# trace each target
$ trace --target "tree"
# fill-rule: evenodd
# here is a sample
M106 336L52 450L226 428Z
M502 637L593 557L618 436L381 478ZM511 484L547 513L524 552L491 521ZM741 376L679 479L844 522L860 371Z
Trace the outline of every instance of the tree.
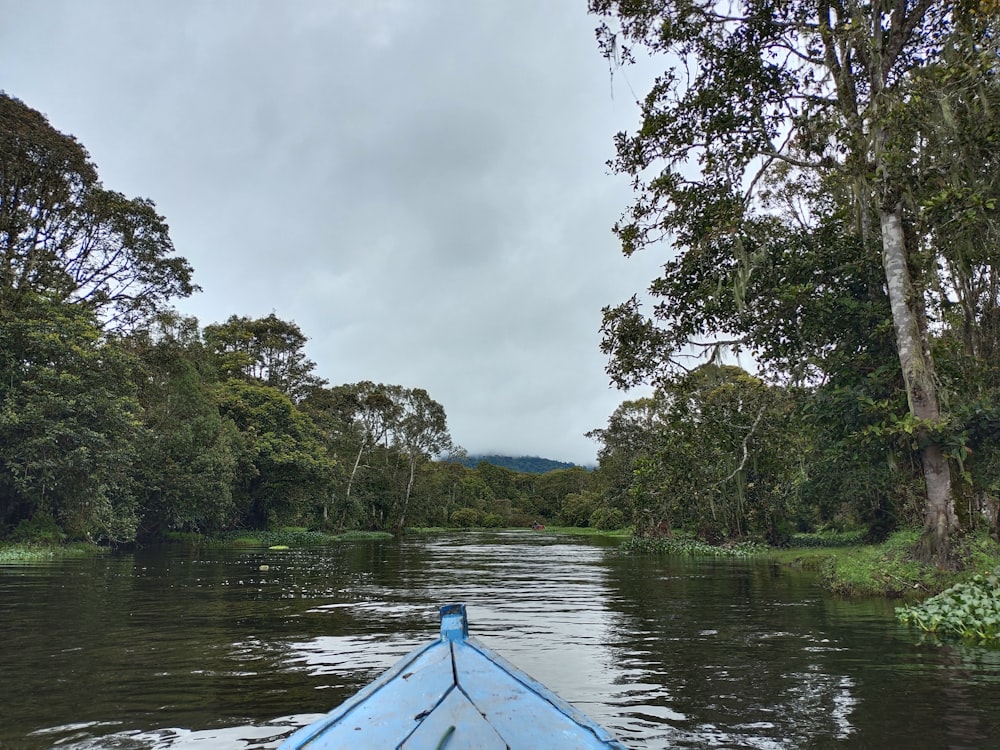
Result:
M225 323L206 326L204 333L206 343L218 358L220 369L224 376L256 381L280 390L297 403L314 388L324 385L326 381L314 375L315 364L305 356L303 349L307 339L295 323L281 320L273 314L259 319L233 315Z
M333 465L315 425L284 393L275 388L258 383L230 379L216 386L220 413L234 422L241 432L250 465L240 468L237 498L242 504L242 522L253 528L263 528L280 523L295 523L312 517L312 513L326 502L332 489Z
M351 462L345 489L345 508L351 508L357 502L355 488L360 468L364 468L363 459L379 444L388 442L388 435L400 419L400 406L398 402L399 387L364 381L343 387L350 406L345 415L349 420L345 435L347 442L345 449L350 451L348 457Z
M531 499L535 510L546 519L554 519L562 513L565 500L569 495L583 495L591 486L591 473L582 467L577 466L572 468L552 470L534 477L533 487L525 489L531 490ZM512 477L512 493L517 489L515 481L517 477Z
M602 50L613 63L634 59L628 45L642 45L653 53L667 55L677 64L658 78L642 104L642 125L634 135L618 134L615 170L632 176L638 197L616 229L626 255L668 236L691 258L722 247L732 261L728 287L739 297L759 258L767 254L770 246L756 229L774 214L761 198L768 180L789 185L801 179L850 195L857 257L879 252L895 344L925 480L925 553L943 563L948 558L950 533L957 529L949 467L939 439L942 415L925 303L935 267L924 236L914 235L915 208L911 199L921 145L912 90L918 77L941 61L945 49L972 34L978 46L993 49L994 41L960 3L925 0L861 3L742 0L723 6L714 2L589 0L589 9L607 19L597 31ZM684 335L674 338L655 323L620 308L606 317L606 346L614 361L611 374L629 378L663 357L657 346L668 344L667 358L697 341L715 349L724 330L710 318L691 321ZM673 322L670 308L656 310L658 319ZM808 230L817 227L816 217L804 212Z
M134 539L138 517L131 470L137 458L135 449L141 430L131 377L132 361L119 347L102 339L97 322L88 310L23 292L16 311L0 306L0 526L39 516L52 517L71 537L123 542Z
M152 318L171 298L188 296L198 288L191 283L192 270L185 259L174 255L166 224L149 199L129 198L103 187L85 149L74 138L54 130L43 115L0 90L0 308L14 311L34 305L33 295L42 295L51 301L80 305L92 312L105 330L126 330Z
M430 397L425 389L416 388L400 390L398 404L400 413L394 429L395 442L407 458L409 470L405 490L396 522L399 530L404 528L419 463L449 452L454 448L448 429L444 408Z
M661 518L654 520L636 516L633 506L633 486L636 468L645 460L650 459L657 449L657 441L665 429L669 416L667 406L662 393L657 393L650 397L624 401L610 416L606 427L589 431L586 435L599 443L598 467L594 474L593 483L602 496L604 505L624 511L637 523L636 531L641 534L656 527Z
M202 342L197 319L164 313L158 320L155 328L135 332L123 341L138 361L136 383L143 429L135 446L141 458L134 471L139 499L139 535L148 538L161 537L166 531L194 531L212 533L226 529L238 520L234 496L238 470L252 471L244 452L244 442L235 424L220 414L209 358Z
M770 386L736 367L705 364L688 374L663 385L653 398L624 403L610 419L608 428L594 433L604 444L599 453L600 465L595 483L604 487L605 498L621 511L627 511L638 535L668 534L674 528L686 528L713 542L755 536L776 544L786 540L793 521L799 519L801 492L810 445L802 437L807 434L794 420L794 401L787 389Z

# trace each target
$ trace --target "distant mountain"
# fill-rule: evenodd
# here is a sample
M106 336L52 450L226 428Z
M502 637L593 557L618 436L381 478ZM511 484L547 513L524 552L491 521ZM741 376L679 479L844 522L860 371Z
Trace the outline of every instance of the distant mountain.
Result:
M463 458L450 458L446 460L459 463L469 468L473 468L481 462L486 462L492 465L510 469L521 473L542 474L552 470L573 468L576 464L537 457L522 456L518 457L495 455L470 455Z

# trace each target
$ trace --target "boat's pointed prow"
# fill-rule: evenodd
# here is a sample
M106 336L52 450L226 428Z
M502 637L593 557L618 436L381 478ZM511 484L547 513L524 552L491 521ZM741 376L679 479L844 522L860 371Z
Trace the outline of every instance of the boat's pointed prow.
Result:
M440 608L441 638L411 653L367 687L316 722L296 731L278 750L333 750L362 747L374 749L425 750L487 748L501 750L624 750L624 746L604 729L539 683L468 635L468 622L465 604L450 604Z
M468 622L466 608L463 603L445 605L440 608L441 637L443 641L465 640L468 636Z

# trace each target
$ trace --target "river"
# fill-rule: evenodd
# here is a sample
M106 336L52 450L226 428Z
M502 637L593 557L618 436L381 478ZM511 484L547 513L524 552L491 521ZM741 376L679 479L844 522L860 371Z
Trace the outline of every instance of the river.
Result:
M290 733L349 696L410 650L436 637L438 604L465 601L473 635L604 725L632 748L1000 748L1000 652L971 646L922 643L917 635L895 623L891 603L846 601L822 594L813 575L759 561L635 557L621 553L615 540L527 532L499 532L411 536L402 541L364 541L288 550L172 546L90 558L0 567L0 748L211 750L274 748Z

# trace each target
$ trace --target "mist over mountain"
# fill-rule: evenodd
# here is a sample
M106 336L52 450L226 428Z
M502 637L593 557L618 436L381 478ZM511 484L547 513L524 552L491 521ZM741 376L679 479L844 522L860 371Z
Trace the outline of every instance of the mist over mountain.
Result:
M473 468L482 462L523 473L540 474L559 469L567 469L579 465L569 462L564 462L533 456L522 456L518 457L499 455L470 455L460 458L451 458L447 460L460 464L469 468Z

